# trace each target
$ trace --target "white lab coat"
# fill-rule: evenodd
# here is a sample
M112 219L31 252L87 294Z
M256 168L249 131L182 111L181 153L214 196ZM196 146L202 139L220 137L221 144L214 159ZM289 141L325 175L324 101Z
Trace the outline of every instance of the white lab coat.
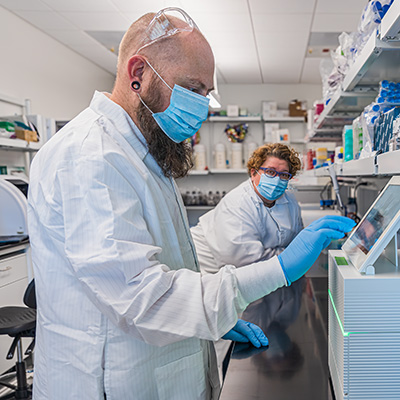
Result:
M96 92L91 105L46 143L33 160L30 179L28 217L38 307L34 386L34 399L39 400L103 400L106 393L107 400L136 399L141 400L208 399L218 391L211 341L220 337L233 327L239 314L251 302L287 283L277 258L240 269L229 266L214 275L202 276L199 272L196 256L181 198L174 181L164 177L158 165L148 151L143 137L126 112L104 94Z
M255 262L269 259L275 255L280 254L283 250L303 228L300 208L293 194L287 191L276 202L274 206L270 208L266 207L253 188L252 181L248 179L224 196L214 209L201 216L197 225L191 229L192 234L202 272L215 273L224 265L230 264L240 267Z

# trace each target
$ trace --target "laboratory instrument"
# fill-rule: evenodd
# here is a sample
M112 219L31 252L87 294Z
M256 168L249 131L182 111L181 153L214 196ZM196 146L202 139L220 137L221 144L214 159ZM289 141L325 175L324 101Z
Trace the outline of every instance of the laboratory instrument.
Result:
M22 177L16 177L8 175L0 175L0 240L2 243L18 241L28 236L27 227L27 197L26 199L28 181Z
M352 399L374 400L379 399L400 399L400 277L398 265L397 233L400 228L400 177L393 177L364 216L359 224L346 241L341 250L329 250L329 327L328 331L329 353L329 367L337 400Z
M335 170L335 166L336 165L332 164L328 167L328 171L331 178L332 183L336 196L339 207L342 209L344 208L342 200L340 195L340 191L339 187Z

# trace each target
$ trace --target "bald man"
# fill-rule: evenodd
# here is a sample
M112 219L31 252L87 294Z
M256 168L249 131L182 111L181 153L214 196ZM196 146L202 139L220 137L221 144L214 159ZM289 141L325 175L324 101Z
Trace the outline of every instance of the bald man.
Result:
M297 251L296 264L276 258L236 270L235 266L226 266L214 275L201 276L181 197L173 178L185 176L192 165L190 149L182 141L196 132L207 117L208 102L205 97L213 85L214 60L209 44L184 12L182 20L166 16L164 12L144 15L130 27L120 46L117 76L112 94L96 92L89 106L43 146L34 159L31 169L28 216L38 307L34 386L34 400L91 400L214 399L218 397L219 383L212 342L224 336L232 339L249 327L245 324L239 325L238 316L249 303L300 277L307 269L298 270L304 250Z

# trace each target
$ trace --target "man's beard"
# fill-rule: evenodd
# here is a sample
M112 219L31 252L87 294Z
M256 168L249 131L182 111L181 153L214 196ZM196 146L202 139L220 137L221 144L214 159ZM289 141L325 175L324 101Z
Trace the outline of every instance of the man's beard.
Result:
M156 161L162 170L163 174L167 177L180 178L185 177L193 166L192 153L192 148L190 144L184 142L180 143L176 143L167 136L158 125L147 108L140 102L137 111L137 115L140 129L148 144L149 152ZM154 112L161 109L160 97L154 97L152 98L143 98L143 100L150 109ZM157 83L153 81L151 88L155 93L159 92Z

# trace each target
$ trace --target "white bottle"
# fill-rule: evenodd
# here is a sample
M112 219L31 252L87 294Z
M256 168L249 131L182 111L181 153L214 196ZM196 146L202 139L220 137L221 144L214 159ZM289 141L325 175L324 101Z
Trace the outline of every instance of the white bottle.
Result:
M225 147L223 143L217 143L215 146L215 168L218 169L226 169L226 154Z
M242 169L243 167L243 160L242 143L232 143L231 146L232 151L231 164L231 168L234 169Z
M253 153L258 147L257 143L253 142L251 142L247 144L247 157L245 158L246 162L247 162L250 157L251 157Z
M207 166L206 153L206 149L204 145L198 144L193 147L195 163L195 169L199 171L203 171L205 170Z

